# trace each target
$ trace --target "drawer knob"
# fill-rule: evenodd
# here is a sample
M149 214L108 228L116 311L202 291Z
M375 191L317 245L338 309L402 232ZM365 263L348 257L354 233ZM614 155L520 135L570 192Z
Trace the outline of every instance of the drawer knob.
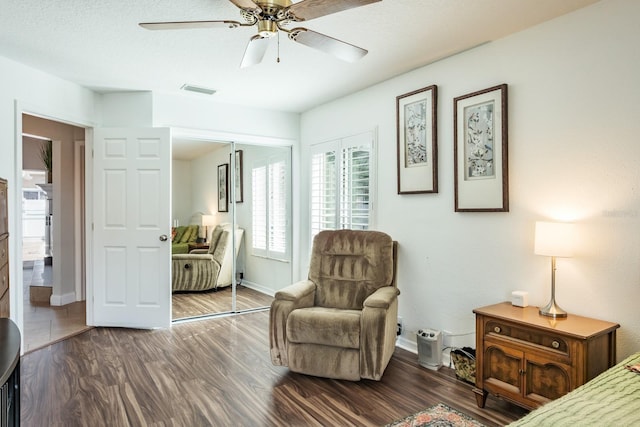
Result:
M551 344L551 345L554 349L558 349L560 347L560 343L558 341L554 340Z
M501 332L501 328L499 326L495 326L494 328L494 332L496 333L500 333Z

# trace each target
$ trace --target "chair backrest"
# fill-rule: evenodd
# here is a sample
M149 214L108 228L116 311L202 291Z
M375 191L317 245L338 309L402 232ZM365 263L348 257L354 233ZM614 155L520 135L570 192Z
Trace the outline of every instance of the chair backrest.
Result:
M314 239L309 272L309 279L316 284L315 306L319 306L346 309L362 309L364 300L377 289L384 286L395 286L395 245L390 236L382 232L373 231L345 230L321 231Z
M217 281L217 286L225 286L231 284L233 276L233 271L232 260L234 255L237 258L242 241L244 230L240 228L236 227L235 236L236 241L235 254L233 250L232 237L231 233L232 225L226 222L215 227L211 235L209 252L221 266Z

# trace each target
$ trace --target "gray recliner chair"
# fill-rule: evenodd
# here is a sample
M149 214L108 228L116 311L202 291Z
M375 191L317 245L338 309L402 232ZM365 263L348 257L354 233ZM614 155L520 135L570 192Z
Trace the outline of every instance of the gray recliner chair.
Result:
M353 380L367 379L380 380L395 348L398 304L396 281L397 256L396 243L385 232L340 230L320 232L314 240L308 279L289 286L277 292L270 311L270 346L271 358L274 365L288 366L291 371L305 374L338 379Z

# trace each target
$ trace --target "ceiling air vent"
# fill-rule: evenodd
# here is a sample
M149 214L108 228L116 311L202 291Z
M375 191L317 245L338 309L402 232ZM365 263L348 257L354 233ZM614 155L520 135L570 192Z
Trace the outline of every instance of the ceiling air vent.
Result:
M194 92L209 95L213 95L216 91L216 90L200 86L193 85L189 84L184 84L181 88L182 90Z

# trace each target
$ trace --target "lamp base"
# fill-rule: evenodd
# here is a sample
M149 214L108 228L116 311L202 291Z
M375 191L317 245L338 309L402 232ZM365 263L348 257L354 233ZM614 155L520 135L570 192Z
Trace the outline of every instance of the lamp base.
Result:
M550 302L546 306L539 308L539 314L545 316L555 318L567 318L567 312L560 308L556 303L553 297Z

